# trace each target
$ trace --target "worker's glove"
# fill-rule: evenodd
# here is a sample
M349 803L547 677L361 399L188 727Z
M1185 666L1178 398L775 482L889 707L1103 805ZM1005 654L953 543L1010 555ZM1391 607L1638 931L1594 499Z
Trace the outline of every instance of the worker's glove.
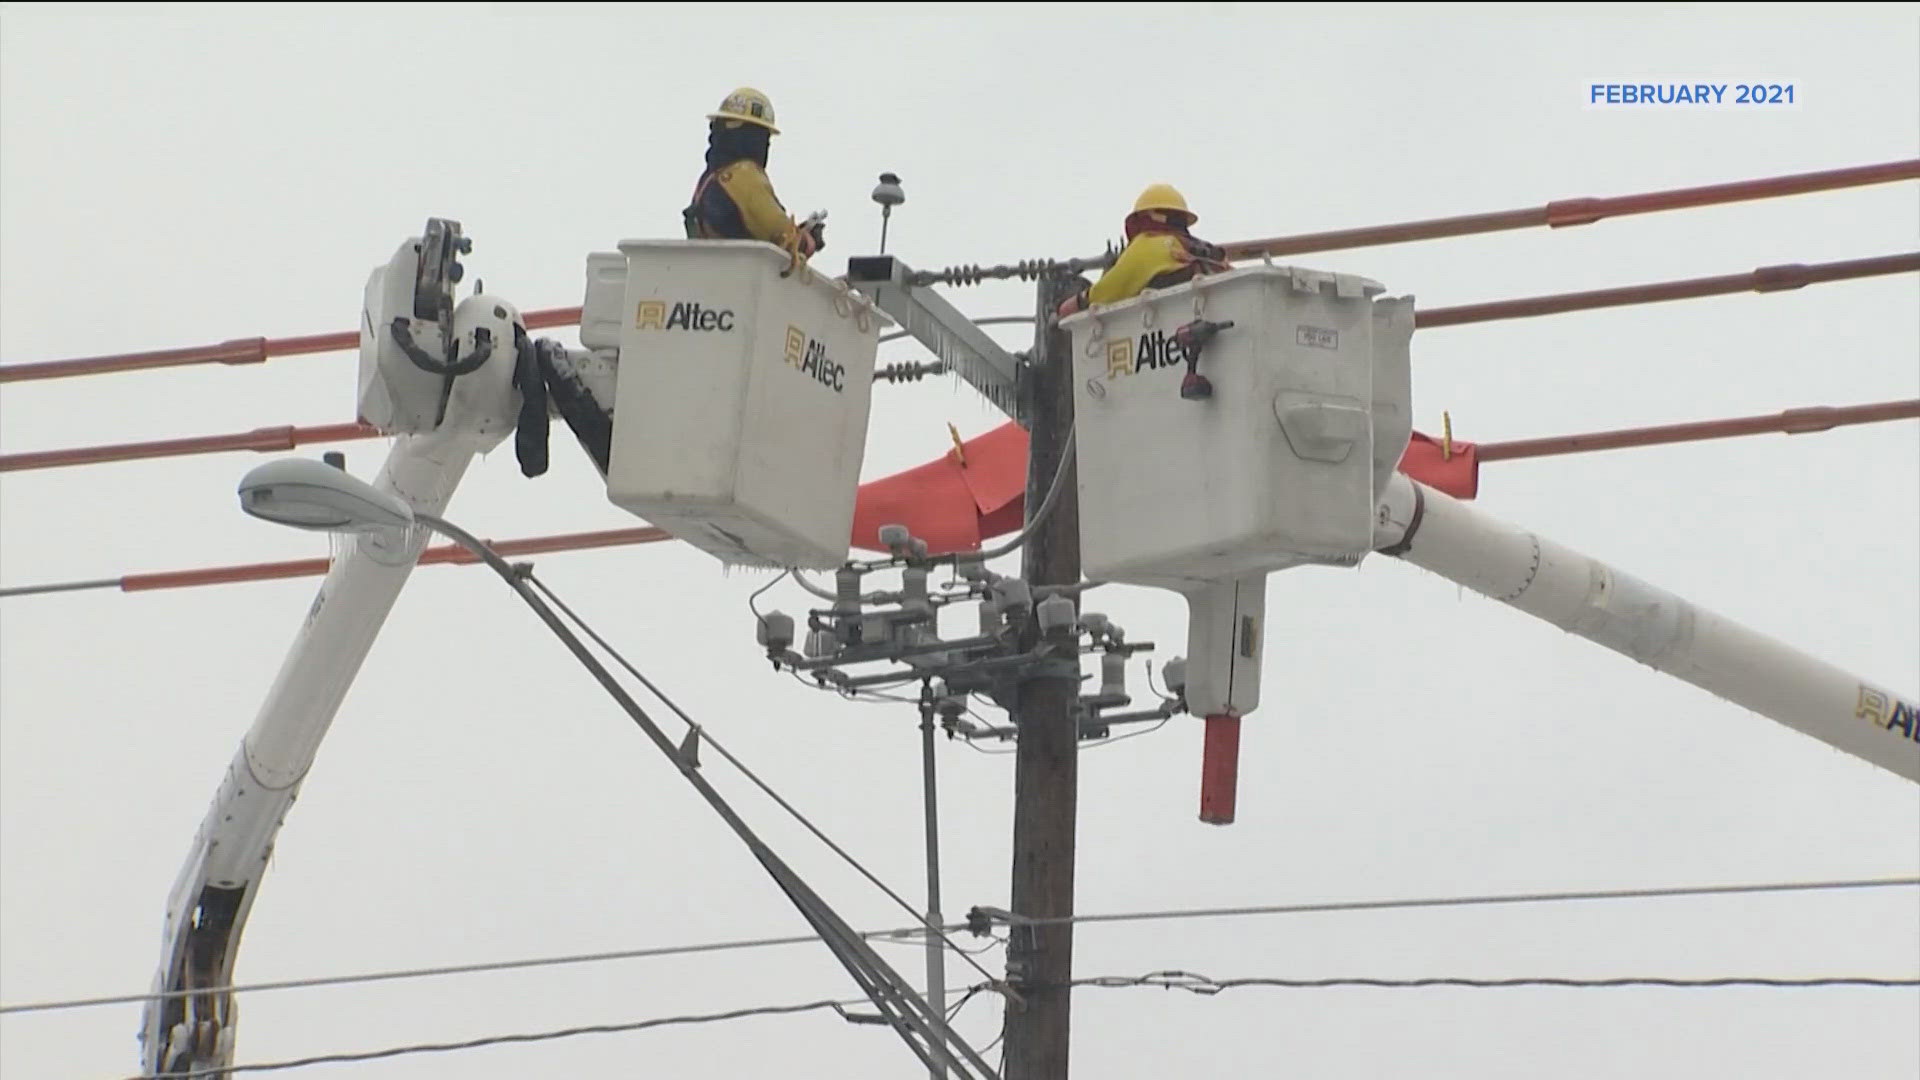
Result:
M780 245L782 249L789 257L789 263L786 269L782 271L781 276L788 277L808 260L813 253L813 236L810 230L802 228L796 228L788 233Z
M1082 275L1077 275L1067 281L1073 288L1073 292L1058 304L1055 313L1056 320L1065 318L1088 308L1091 283Z
M825 244L824 237L825 221L813 221L806 230L810 240L812 254L824 249Z
M1223 263L1227 261L1225 249L1217 245L1195 239L1190 241L1190 249L1197 258L1212 262Z

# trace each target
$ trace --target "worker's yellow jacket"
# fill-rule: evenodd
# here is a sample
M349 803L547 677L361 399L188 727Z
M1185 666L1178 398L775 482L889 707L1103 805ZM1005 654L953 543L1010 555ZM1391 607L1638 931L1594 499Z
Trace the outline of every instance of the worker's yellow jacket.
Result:
M1093 304L1111 304L1135 297L1147 288L1166 288L1187 281L1197 273L1211 273L1226 269L1227 265L1219 249L1189 236L1158 230L1140 233L1131 240L1116 261L1088 291L1087 300Z
M687 236L692 239L756 239L785 248L793 247L797 227L775 195L765 171L754 161L742 159L703 175L695 191L692 203L686 210Z

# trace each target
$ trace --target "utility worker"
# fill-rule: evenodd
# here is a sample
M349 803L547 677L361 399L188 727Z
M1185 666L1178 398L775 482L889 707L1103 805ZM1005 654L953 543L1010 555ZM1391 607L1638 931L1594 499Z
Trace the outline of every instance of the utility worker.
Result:
M1151 185L1142 192L1125 222L1126 247L1116 261L1093 286L1062 302L1058 311L1061 318L1097 304L1110 304L1132 298L1148 288L1165 288L1186 282L1197 275L1231 269L1221 248L1194 237L1189 230L1197 220L1176 188L1164 183Z
M771 135L778 134L773 107L764 93L744 86L727 95L716 112L709 114L710 132L704 170L684 215L688 239L755 239L782 247L797 263L824 248L824 222L814 221L804 226L795 223L778 200L765 171Z
M706 162L690 204L682 211L688 239L761 240L787 250L795 265L823 248L823 221L796 226L776 197L765 171L771 135L778 134L771 102L760 91L742 86L728 95L708 118L710 129ZM543 340L535 349L534 364L556 411L563 417L604 477L609 468L618 365L603 354L568 350ZM531 446L521 450L529 474L544 470L543 447Z
M1223 250L1192 235L1189 228L1197 221L1180 192L1169 184L1154 183L1142 191L1125 222L1126 248L1096 283L1060 303L1056 314L1063 318L1094 305L1111 304L1133 298L1149 288L1162 289L1187 282L1197 276L1231 269ZM1183 398L1200 399L1211 396L1211 384L1195 370L1202 345L1224 325L1205 330L1197 323L1176 334L1187 354L1187 372L1180 392Z

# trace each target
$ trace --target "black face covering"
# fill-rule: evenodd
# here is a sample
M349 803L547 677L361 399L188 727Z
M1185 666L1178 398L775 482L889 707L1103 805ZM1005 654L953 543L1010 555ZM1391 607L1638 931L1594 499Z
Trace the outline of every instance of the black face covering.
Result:
M765 169L767 163L771 132L756 124L740 123L730 128L725 121L713 121L710 125L709 145L706 156L706 165L710 171L741 160L751 160Z
M1167 232L1186 238L1192 238L1187 220L1163 211L1138 211L1126 218L1125 229L1126 238L1130 241L1142 233L1150 231Z

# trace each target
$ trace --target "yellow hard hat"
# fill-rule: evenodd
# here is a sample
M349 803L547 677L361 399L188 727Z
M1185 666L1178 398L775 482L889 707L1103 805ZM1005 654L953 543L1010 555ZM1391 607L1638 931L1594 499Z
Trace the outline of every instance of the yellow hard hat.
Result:
M1184 198L1178 190L1166 183L1155 183L1144 189L1134 204L1133 213L1155 210L1175 212L1183 216L1189 225L1198 221L1197 215L1190 211Z
M773 134L780 134L775 124L775 114L770 101L765 94L751 87L742 87L734 90L724 99L716 112L708 114L707 120L727 120L749 123L764 127Z

